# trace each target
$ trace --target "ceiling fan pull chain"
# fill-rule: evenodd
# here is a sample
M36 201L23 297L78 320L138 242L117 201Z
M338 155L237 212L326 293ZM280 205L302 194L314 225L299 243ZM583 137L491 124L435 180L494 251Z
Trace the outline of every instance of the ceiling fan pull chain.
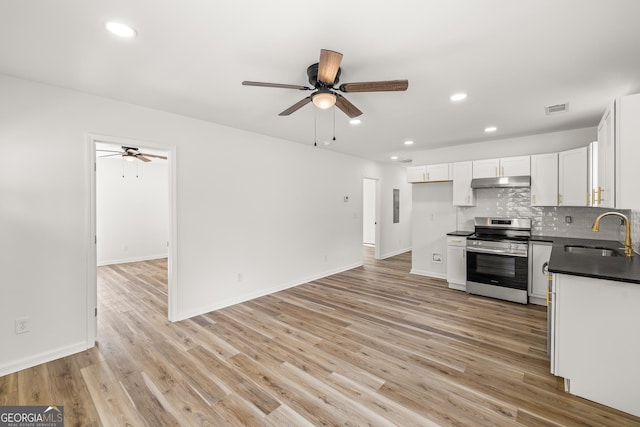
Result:
M335 111L336 109L334 104L333 111L333 141L336 141L335 122Z
M122 163L122 177L124 180L125 176L125 163L124 163L125 161L123 156L121 161Z
M138 174L139 166L139 162L136 162L136 178L139 178L139 172Z
M317 111L314 111L314 147L317 147Z

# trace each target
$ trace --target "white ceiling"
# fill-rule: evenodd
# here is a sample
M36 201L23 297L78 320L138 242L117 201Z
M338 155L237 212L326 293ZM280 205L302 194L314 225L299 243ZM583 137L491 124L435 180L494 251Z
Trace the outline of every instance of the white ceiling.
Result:
M351 126L343 112L335 111L336 140L328 149L386 162L393 153L407 159L414 150L593 126L613 97L640 91L640 0L360 0L311 2L304 0L173 1L165 0L1 0L0 5L0 73L73 89L308 144L330 140L333 134L332 111L318 111L311 103L287 118L277 114L309 94L294 90L241 86L243 80L307 85L306 68L317 61L321 47L343 53L341 82L409 79L408 92L356 93L344 95L364 112L361 126ZM132 25L138 32L137 39L121 40L104 30L104 22L113 19ZM570 112L546 117L544 106L570 102ZM465 102L452 103L448 96L462 90L470 95ZM495 134L486 134L483 130L488 124L499 127ZM410 149L402 144L407 138L416 141Z

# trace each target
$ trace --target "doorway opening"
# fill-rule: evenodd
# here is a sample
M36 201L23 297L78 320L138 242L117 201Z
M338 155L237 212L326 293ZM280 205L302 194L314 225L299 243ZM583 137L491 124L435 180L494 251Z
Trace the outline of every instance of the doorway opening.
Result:
M132 268L136 262L153 262L157 260L166 265L166 291L167 318L174 321L176 311L175 244L176 231L175 216L175 148L158 146L151 143L129 139L89 134L90 182L91 203L90 212L90 227L92 239L89 256L88 305L89 309L87 335L88 346L93 346L97 336L98 296L98 266L115 266L124 272L128 267ZM139 153L147 154L143 158L126 155L128 147L135 147Z
M371 253L373 252L375 259L379 259L379 237L378 214L379 210L378 203L378 179L365 177L363 180L363 195L362 199L363 203L362 215L363 235L363 243L366 253Z

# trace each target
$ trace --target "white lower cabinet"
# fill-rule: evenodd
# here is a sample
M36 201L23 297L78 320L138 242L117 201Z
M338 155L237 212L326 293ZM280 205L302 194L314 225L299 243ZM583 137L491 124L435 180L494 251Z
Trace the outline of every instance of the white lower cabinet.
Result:
M638 284L553 273L553 287L551 309L551 344L552 373L565 379L565 390L573 394L640 417L640 372L639 365L640 355L640 288Z
M530 303L541 305L547 305L546 298L546 294L548 286L548 277L550 273L548 271L548 265L553 244L545 242L531 242L529 248L529 265L530 263L529 276L530 279L528 293Z
M466 290L466 238L457 236L447 236L447 279L450 289Z

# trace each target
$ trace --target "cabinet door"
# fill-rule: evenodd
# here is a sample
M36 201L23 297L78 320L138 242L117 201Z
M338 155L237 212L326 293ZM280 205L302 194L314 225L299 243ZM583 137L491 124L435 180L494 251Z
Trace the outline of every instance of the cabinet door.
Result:
M598 126L598 156L597 154L598 170L597 179L598 187L594 189L596 190L596 202L592 206L607 207L615 207L614 181L615 171L615 147L614 143L615 129L615 102L605 112Z
M556 374L570 380L570 393L635 415L640 417L640 370L637 365L640 357L640 312L638 305L640 298L640 287L636 284L560 274L555 274L556 311L555 330Z
M475 206L475 195L471 187L472 172L473 166L471 160L466 162L457 162L452 165L453 171L453 204L457 206Z
M616 180L615 201L617 209L627 209L640 210L640 197L638 197L638 185L640 181L640 93L622 97L619 103L619 107L616 111L617 122L615 150L616 154Z
M460 289L464 290L466 287L466 247L460 246L448 245L447 250L447 279L450 288Z
M407 168L407 179L409 183L426 182L427 178L426 166L415 166Z
M588 206L588 200L587 178L588 156L588 147L584 147L566 151L559 153L559 206Z
M550 153L546 154L535 155L531 156L531 206L557 206L558 198L558 153Z
M426 180L430 182L439 181L447 181L451 180L450 173L450 164L446 163L448 164L444 164L428 165L426 167Z
M473 161L473 178L484 178L495 177L499 176L500 168L500 159L487 159L485 160L481 160Z
M552 248L552 245L548 243L532 243L530 256L531 264L529 294L530 297L538 298L537 302L545 302L546 306L546 293L548 286L548 264Z
M517 157L504 158L500 159L500 176L526 176L530 175L530 156L521 156Z

